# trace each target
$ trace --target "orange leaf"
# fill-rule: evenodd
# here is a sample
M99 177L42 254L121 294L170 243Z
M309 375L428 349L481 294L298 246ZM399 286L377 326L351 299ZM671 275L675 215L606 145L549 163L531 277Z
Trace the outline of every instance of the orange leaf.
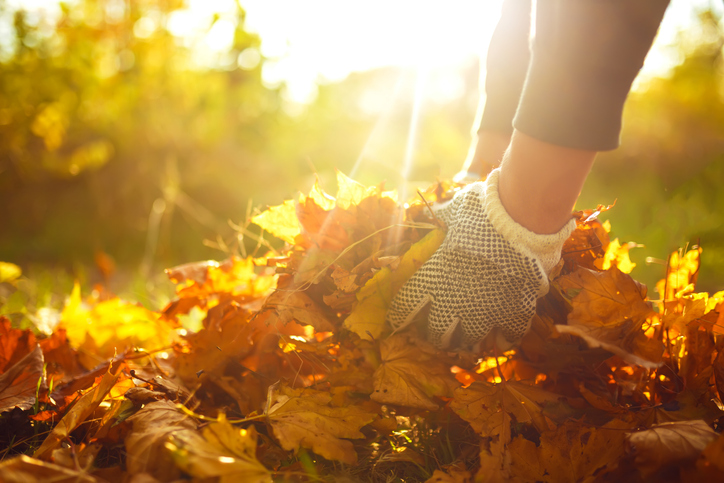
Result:
M39 381L44 382L43 373L43 356L40 347L36 345L36 348L12 366L0 376L0 413L11 410L16 407L24 410L30 409L36 403L36 392L38 388Z

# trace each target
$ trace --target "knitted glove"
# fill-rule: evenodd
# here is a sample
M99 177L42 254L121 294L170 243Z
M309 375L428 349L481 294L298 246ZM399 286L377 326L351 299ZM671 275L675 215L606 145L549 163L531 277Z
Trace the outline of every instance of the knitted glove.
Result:
M436 216L446 223L448 230L444 241L435 253L403 286L392 301L387 320L396 331L410 324L417 313L430 303L432 304L428 319L428 336L431 342L440 348L450 348L453 333L462 331L461 346L470 347L483 339L494 327L498 327L510 345L517 343L528 330L535 311L536 299L546 294L550 288L547 275L560 259L563 244L575 228L575 222L572 218L558 233L547 235L535 234L515 222L506 212L499 199L498 190L499 169L492 171L485 182L478 182L468 185L451 200L436 210Z

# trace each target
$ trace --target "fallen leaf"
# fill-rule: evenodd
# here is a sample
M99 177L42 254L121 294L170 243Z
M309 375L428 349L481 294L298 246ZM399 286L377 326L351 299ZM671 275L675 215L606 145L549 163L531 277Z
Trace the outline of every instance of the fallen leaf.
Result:
M275 436L283 448L289 451L297 451L301 448L307 448L329 460L337 460L349 464L357 463L357 455L351 442L340 438L357 439L365 436L358 430L372 421L376 415L356 406L340 407L329 407L333 395L327 392L307 390L296 390L281 386L267 413L267 418Z
M702 420L693 420L658 424L649 429L627 434L627 443L635 457L635 463L644 474L650 474L661 468L668 466L696 460L705 448L717 439L718 434L714 431Z
M280 205L270 207L260 214L253 217L250 221L257 225L274 236L290 244L294 244L296 236L300 235L300 225L296 213L296 208L294 200L288 200Z
M459 385L450 371L451 363L430 345L421 341L413 340L408 334L396 334L380 342L381 363L374 374L374 391L370 397L379 403L433 410L440 408L433 398L437 396L451 397L454 389Z
M319 306L306 294L300 291L293 291L277 290L270 295L265 301L264 308L273 309L276 313L281 323L286 324L292 320L296 320L299 324L312 326L316 330L320 332L330 331L334 330L334 325L327 317Z
M601 270L608 270L613 266L617 267L622 273L631 273L636 264L631 261L629 255L629 249L640 247L642 246L632 242L621 245L617 237L609 243L603 258L595 261L595 266Z
M86 392L63 417L53 429L33 455L35 458L44 459L49 457L51 452L60 445L61 441L66 438L96 410L100 403L104 400L116 383L121 374L120 370L115 374L108 372L103 376L99 383Z
M0 480L4 483L46 483L50 482L55 483L103 483L104 480L99 479L82 470L69 468L30 457L25 455L23 455L4 461L0 463Z
M633 343L637 334L644 336L640 328L645 319L654 313L652 309L646 301L646 288L614 267L604 272L599 272L583 268L579 268L570 274L559 277L555 282L562 294L570 300L573 310L568 314L567 325L558 324L554 327L561 333L570 333L583 338L592 348L601 347L614 353L628 362L651 368L660 366L660 353L659 360L649 360L631 351L638 345ZM646 356L653 352L644 344L638 344L647 349Z
M535 481L556 483L563 482L593 481L594 476L599 478L603 475L616 469L624 453L624 429L631 429L628 423L614 419L600 428L588 427L576 422L567 422L556 429L542 433L539 445L519 435L508 445L511 461L510 466L512 481L529 482Z
M177 409L175 403L165 400L150 403L127 420L132 424L132 431L125 437L126 463L128 471L131 475L142 473L149 473L156 478L162 481L171 481L179 477L180 473L169 452L165 445L173 434L186 431L195 432L196 424L186 415Z
M10 320L6 317L0 315L0 373L2 373L6 368L15 364L29 353L33 351L37 344L36 339L32 331L28 330L12 329Z
M383 267L361 288L357 294L358 303L344 322L344 327L366 340L380 337L384 331L386 313L393 297L410 277L428 260L441 244L445 234L442 230L436 229L430 232L421 240L413 245L403 256L398 267L394 271L387 267Z
M35 349L5 371L0 377L0 413L12 410L13 408L17 407L23 410L27 410L33 407L36 401L36 394L39 384L44 384L43 369L44 364L42 351L38 345Z
M12 263L0 261L0 283L9 283L14 281L22 275L22 271L19 266Z
M463 419L469 422L474 430L483 437L499 436L502 443L508 443L511 438L510 428L511 422L520 423L530 423L540 426L539 430L547 429L547 424L541 413L541 407L535 402L523 394L520 389L525 391L523 383L511 381L499 384L476 381L466 388L459 388L455 390L454 397L450 404L451 409Z
M246 429L240 429L231 425L222 414L217 422L213 422L203 428L201 434L191 431L180 431L170 435L170 441L165 445L171 452L175 462L183 471L195 478L219 478L220 483L232 483L242 481L246 483L272 483L271 473L256 459L257 435L253 425Z

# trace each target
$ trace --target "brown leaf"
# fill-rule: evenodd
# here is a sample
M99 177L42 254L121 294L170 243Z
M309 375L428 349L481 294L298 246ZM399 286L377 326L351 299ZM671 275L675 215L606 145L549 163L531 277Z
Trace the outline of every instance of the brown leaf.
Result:
M48 338L44 339L39 342L43 353L49 381L53 375L57 383L62 379L73 377L81 374L83 370L79 363L76 351L71 347L67 337L65 329L59 328Z
M646 288L628 275L614 267L604 272L580 268L570 274L559 277L555 281L561 293L571 301L572 309L568 316L567 325L555 325L558 332L574 334L584 339L592 348L601 347L619 356L628 362L651 368L660 366L660 353L659 360L651 360L644 358L658 352L636 338L639 333L643 336L640 325L654 312L646 301ZM632 353L637 347L645 349L644 353Z
M431 410L438 409L438 405L432 398L438 396L451 397L454 389L459 385L449 370L451 365L442 354L425 342L419 341L406 334L396 334L379 343L382 362L374 374L374 391L370 398L384 404L393 404Z
M523 393L530 387L522 383L511 381L501 384L493 384L485 382L477 381L466 388L458 388L450 405L451 409L463 419L469 422L474 430L479 434L486 437L499 436L502 443L507 443L511 439L510 428L511 421L519 423L532 423L542 430L549 429L545 419L541 414L541 407L533 400Z
M36 403L36 393L39 382L44 383L43 374L43 355L40 347L36 345L35 349L26 355L0 376L0 413L11 410L16 407L25 410L30 409Z
M705 448L717 439L718 435L702 420L687 421L664 423L654 426L649 429L627 434L627 442L636 458L634 463L646 474L652 473L659 469L667 466L696 460Z
M89 474L82 470L73 469L47 462L24 455L4 461L0 465L0 480L4 483L46 483L50 482L55 483L101 483L105 481Z
M330 331L334 330L334 325L326 316L321 309L305 292L277 290L266 299L265 308L273 309L276 313L281 323L286 324L292 320L296 320L299 324L312 326L316 330L320 332Z
M435 470L432 475L425 483L470 483L472 480L472 476L469 471L452 468L446 472L439 470Z
M356 406L340 407L330 407L329 404L332 400L332 395L327 392L308 390L296 390L282 386L276 394L267 413L268 420L276 437L285 450L296 451L301 447L307 448L330 460L337 460L349 464L356 464L357 456L352 443L341 438L355 439L364 437L359 429L372 421L376 415Z
M162 481L170 481L178 477L180 473L165 446L171 436L179 432L196 430L196 424L187 416L178 410L173 402L165 400L148 404L127 420L133 424L133 429L125 439L125 446L127 454L126 461L127 469L130 474L149 473Z
M539 446L521 436L516 437L508 447L511 459L510 468L513 481L527 482L536 481L557 483L564 482L591 481L594 475L598 477L615 469L624 453L624 429L631 429L629 424L619 420L612 420L601 428L587 427L575 422L568 422L551 431L547 431L541 434Z
M108 394L119 379L121 372L120 369L115 375L109 371L105 374L99 383L82 396L68 412L63 417L35 452L34 457L43 459L49 457L51 453L60 443L64 439L91 415Z

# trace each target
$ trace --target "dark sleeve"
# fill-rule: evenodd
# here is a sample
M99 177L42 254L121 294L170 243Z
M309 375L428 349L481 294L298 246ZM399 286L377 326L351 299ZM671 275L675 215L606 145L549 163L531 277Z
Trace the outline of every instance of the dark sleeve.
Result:
M485 85L486 98L483 113L478 130L495 131L512 133L513 127L512 121L517 109L523 87L530 58L529 42L531 18L531 0L505 0L502 6L501 16L491 39L487 55Z
M532 137L553 144L579 149L598 151L614 149L618 146L623 106L633 81L639 71L650 48L669 0L537 0L536 29L531 61L517 113L513 123L516 129Z

